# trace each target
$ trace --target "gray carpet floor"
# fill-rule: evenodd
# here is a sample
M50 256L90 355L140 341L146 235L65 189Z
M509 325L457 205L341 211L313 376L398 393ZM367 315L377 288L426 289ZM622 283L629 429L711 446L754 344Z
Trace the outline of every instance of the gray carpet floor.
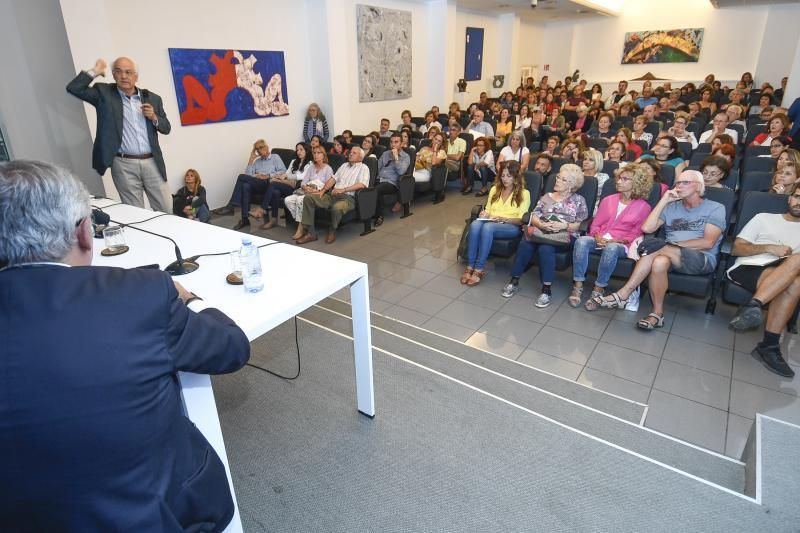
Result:
M374 357L377 417L371 420L356 412L351 341L299 321L302 374L296 381L285 381L249 367L235 374L214 377L214 387L245 531L770 531L795 531L799 517L768 511L754 504L575 433L427 371L376 351ZM294 326L290 321L256 341L251 362L291 376L295 369Z

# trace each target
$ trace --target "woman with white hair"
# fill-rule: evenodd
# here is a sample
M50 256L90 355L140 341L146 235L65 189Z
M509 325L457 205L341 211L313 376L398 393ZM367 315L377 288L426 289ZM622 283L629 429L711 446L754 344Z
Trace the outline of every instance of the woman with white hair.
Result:
M602 172L603 164L603 155L597 150L593 148L589 148L583 152L581 161L583 173L585 177L596 177L598 184L598 189L597 200L595 206L595 210L600 201L600 194L604 185L609 178L608 174Z
M309 143L314 135L317 135L321 137L323 141L327 141L329 136L329 129L327 121L318 104L316 103L311 103L308 107L303 126L303 138L304 142Z
M529 150L525 145L524 135L521 132L515 131L509 136L508 145L501 150L496 163L496 169L499 171L501 164L505 161L515 160L519 163L523 171L527 170L530 158Z
M584 176L581 168L573 164L565 164L560 169L556 178L553 191L543 195L530 215L529 221L523 228L523 238L519 245L511 271L511 278L502 291L502 297L510 298L519 290L519 279L530 261L534 253L538 254L539 273L542 284L542 292L535 303L536 307L543 308L549 306L552 298L551 287L555 274L556 252L570 250L577 235L581 222L588 217L586 199L575 192L584 184Z
M589 109L585 104L581 104L576 109L577 118L572 127L572 131L569 132L569 136L574 137L578 137L589 131L593 123L593 118L588 113Z

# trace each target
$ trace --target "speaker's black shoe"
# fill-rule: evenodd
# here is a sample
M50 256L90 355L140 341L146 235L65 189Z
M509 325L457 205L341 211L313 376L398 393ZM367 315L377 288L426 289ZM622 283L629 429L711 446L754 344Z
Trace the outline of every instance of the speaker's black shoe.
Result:
M751 353L754 357L758 359L771 371L781 376L791 378L796 374L783 358L780 349L779 345L767 346L760 342Z

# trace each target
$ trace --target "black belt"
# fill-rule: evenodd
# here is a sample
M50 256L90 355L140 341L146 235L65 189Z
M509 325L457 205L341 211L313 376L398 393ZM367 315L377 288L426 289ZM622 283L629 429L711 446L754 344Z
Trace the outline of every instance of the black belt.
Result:
M132 159L143 160L153 158L153 153L148 153L139 155L131 154L126 154L119 152L115 156L125 159Z

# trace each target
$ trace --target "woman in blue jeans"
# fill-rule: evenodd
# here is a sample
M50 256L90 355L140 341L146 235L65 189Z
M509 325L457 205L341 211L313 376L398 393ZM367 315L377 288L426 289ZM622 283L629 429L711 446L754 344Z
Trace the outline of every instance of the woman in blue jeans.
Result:
M534 253L538 253L539 272L543 290L534 305L541 308L549 306L552 298L551 287L555 275L556 253L570 249L582 221L588 217L587 201L575 192L585 183L582 169L574 164L565 164L560 169L556 179L553 192L543 195L531 214L529 223L524 232L525 237L520 243L512 268L510 280L503 290L502 297L511 297L517 292L520 277L529 263ZM534 228L538 228L544 234L553 234L567 232L570 239L562 245L535 242L530 240L534 234Z
M471 286L477 285L484 276L484 267L492 246L493 238L512 238L519 235L522 222L522 215L528 211L531 201L529 192L526 188L522 170L518 162L512 161L501 165L500 170L489 193L488 201L478 218L471 223L468 234L467 266L461 278L461 283Z
M598 308L606 287L619 259L627 256L629 246L644 233L640 228L651 211L651 207L646 200L654 183L648 171L641 164L630 164L621 169L615 179L616 193L603 198L600 203L587 235L578 237L574 244L573 257L573 279L574 283L568 302L571 307L578 307L581 303L581 298L589 260L589 254L593 252L600 254L600 262L593 290L585 305L586 310L593 311Z

